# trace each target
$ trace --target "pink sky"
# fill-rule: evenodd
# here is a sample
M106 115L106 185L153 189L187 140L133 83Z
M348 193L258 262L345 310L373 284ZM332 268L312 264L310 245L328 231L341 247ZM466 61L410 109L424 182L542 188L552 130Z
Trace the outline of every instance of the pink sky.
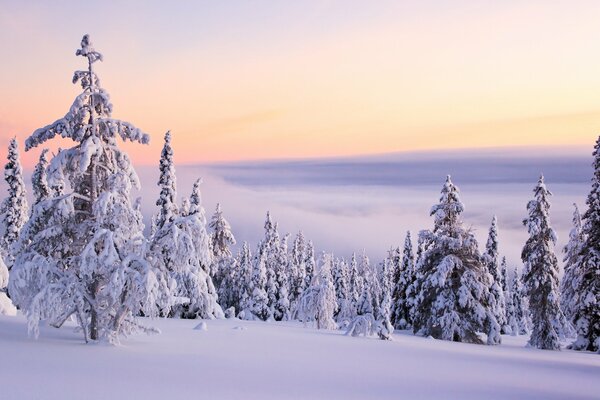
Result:
M97 69L104 87L111 93L116 117L128 120L152 135L150 147L130 146L130 154L138 164L156 164L163 134L168 128L173 132L178 164L249 159L318 157L436 149L507 146L591 146L600 131L600 56L595 45L600 42L600 3L588 1L523 2L439 1L409 2L395 1L369 2L347 1L276 2L195 2L191 4L134 1L85 4L73 1L47 2L5 2L0 9L0 48L4 57L0 67L0 85L4 99L0 104L0 145L16 134L21 143L34 129L51 122L65 114L79 88L69 82L73 71L84 65L74 54L82 35L87 32L106 59ZM38 152L24 156L25 164L31 166Z

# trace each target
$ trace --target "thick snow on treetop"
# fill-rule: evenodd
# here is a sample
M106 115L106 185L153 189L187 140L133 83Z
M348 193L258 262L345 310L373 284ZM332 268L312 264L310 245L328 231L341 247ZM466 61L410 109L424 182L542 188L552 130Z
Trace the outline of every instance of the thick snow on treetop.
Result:
M237 399L462 399L594 399L600 392L600 382L597 378L600 360L595 354L565 350L557 352L525 348L526 336L517 337L505 336L500 346L480 346L434 340L402 333L393 334L393 341L347 337L340 331L318 331L298 323L267 323L255 321L225 320L206 321L207 330L194 330L198 320L156 320L151 323L161 329L161 335L134 335L117 347L102 345L81 345L81 335L69 329L40 328L44 331L37 342L27 338L25 318L0 316L0 352L4 366L0 375L1 398L8 399L111 399Z
M24 149L29 150L59 135L77 142L82 142L89 137L91 131L107 139L113 139L118 136L124 141L128 140L145 144L149 142L149 135L143 132L138 128L127 122L111 118L112 106L108 92L101 88L98 76L94 73L92 65L97 61L102 61L102 55L94 50L88 34L84 36L81 42L81 48L76 51L76 55L86 57L88 61L88 70L83 71L79 70L74 72L73 83L80 82L83 92L75 98L74 102L65 116L46 126L36 130L26 141Z

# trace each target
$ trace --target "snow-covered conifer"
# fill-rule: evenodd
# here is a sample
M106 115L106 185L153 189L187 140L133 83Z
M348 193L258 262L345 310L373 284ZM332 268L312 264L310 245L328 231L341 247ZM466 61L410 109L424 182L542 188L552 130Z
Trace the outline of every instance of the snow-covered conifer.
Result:
M48 149L43 149L40 155L39 160L35 167L31 178L32 184L34 201L34 205L40 203L40 202L49 198L51 194L51 191L47 181L47 174L48 160L46 156Z
M225 315L217 302L217 293L209 273L210 266L212 262L212 252L210 246L210 238L206 228L206 221L204 209L201 204L200 185L202 180L198 179L193 186L192 193L189 199L189 213L180 213L171 221L166 220L165 224L158 229L150 244L149 256L156 268L167 271L171 278L176 282L175 293L179 298L188 299L188 302L174 307L171 314L183 318L221 318Z
M493 300L490 305L497 321L501 328L501 333L509 333L509 328L506 322L506 303L502 285L502 274L499 263L498 242L498 235L497 218L495 215L492 220L488 235L485 252L482 256L483 261L492 277L493 281L489 289L493 297Z
M176 200L177 199L176 178L173 156L174 155L171 143L171 133L169 131L165 133L164 142L159 165L160 172L158 184L160 191L159 197L156 204L159 208L157 215L155 217L155 222L157 229L160 229L173 220L178 216L178 212Z
M363 280L361 276L358 271L358 265L355 252L353 253L350 260L348 268L349 270L349 286L350 298L352 302L352 308L355 315L360 297L363 289Z
M228 222L223 215L220 204L217 205L209 226L212 231L211 236L211 246L213 254L213 268L210 269L215 271L215 279L213 283L218 287L219 300L221 305L225 309L232 307L239 308L239 290L237 284L237 273L236 269L237 265L230 249L230 246L237 244Z
M311 285L315 272L316 263L315 258L314 246L312 240L309 240L306 245L305 249L304 258L305 273L304 274L305 284L305 288L307 288Z
M274 317L279 320L287 320L291 318L290 299L290 282L289 269L288 246L289 234L286 234L280 241L280 245L276 255L275 267L277 283L277 301L274 308Z
M563 322L564 318L560 306L558 287L558 261L553 249L556 239L556 234L550 225L549 216L549 197L551 193L546 188L543 176L540 176L539 180L534 189L534 199L527 203L528 217L522 221L527 228L529 237L523 249L521 257L524 264L523 280L529 300L529 306L533 324L532 331L528 344L533 347L554 350L560 348L559 338L564 332Z
M529 313L528 303L525 292L525 288L521 285L522 278L517 269L515 269L511 286L512 305L514 309L514 321L510 323L513 328L513 334L517 334L522 335L531 333L531 319Z
M582 220L577 205L573 203L574 207L573 220L572 218L573 226L569 235L569 241L563 250L564 254L564 274L561 283L561 306L566 317L572 322L577 305L581 300L579 296L578 289L582 275L580 268L579 258L585 242L585 238L582 227Z
M266 258L263 245L259 243L257 251L252 260L252 270L249 282L246 286L250 298L242 302L241 306L242 310L240 314L240 318L250 320L259 319L264 321L271 317L271 314L268 305L268 297L265 289L267 280L266 263ZM245 269L244 264L240 264L240 268Z
M252 293L253 289L252 280L253 266L252 257L248 243L244 241L241 248L236 257L236 263L238 272L237 277L237 284L239 296L239 300L238 317L243 318L245 313L244 310L250 310L252 303Z
M4 200L1 207L2 213L2 227L3 231L0 240L0 255L6 262L8 269L10 270L14 261L14 253L12 248L13 244L17 241L22 228L26 222L29 214L22 168L20 163L18 147L16 138L12 138L9 143L8 149L7 162L5 166L4 177L8 187L8 195Z
M334 283L338 308L336 315L336 321L340 323L353 317L354 312L352 305L352 301L350 298L348 264L344 259L335 259L333 263L333 270L332 272Z
M334 319L334 314L337 308L336 297L333 279L331 275L332 261L332 254L324 254L321 259L319 271L315 276L311 284L305 291L299 303L298 312L298 318L305 323L313 321L318 329L336 329L337 325Z
M290 256L290 308L292 311L296 309L298 301L306 287L305 284L305 278L306 272L305 261L306 243L302 231L299 231L294 240Z
M413 324L414 332L420 335L433 337L446 340L476 343L483 343L477 332L485 331L488 335L487 344L495 344L500 342L499 327L494 315L489 308L491 297L488 289L493 279L481 261L476 240L472 232L464 227L461 218L464 207L458 196L459 191L448 176L442 190L439 204L432 206L431 214L434 218L434 231L421 231L422 242L427 244L417 267L419 274L416 285L418 296L415 309Z
M394 289L392 299L393 309L392 320L396 329L407 329L412 325L411 312L414 300L409 297L409 287L415 281L414 260L414 256L410 231L408 231L405 239L402 257L401 265L396 276Z
M130 189L140 185L128 157L118 146L117 138L145 144L150 137L129 123L111 118L112 108L108 93L101 88L92 65L103 57L93 49L88 35L85 35L76 54L87 58L87 70L75 72L74 82L80 82L83 90L64 117L49 125L35 131L26 141L26 151L58 135L73 140L77 146L59 152L52 159L48 168L48 181L54 196L35 205L29 222L24 226L16 246L16 256L9 282L9 290L14 301L28 318L30 332L37 336L39 320L46 320L50 325L59 326L74 314L85 339L99 339L118 340L118 336L140 327L134 316L142 312L146 315L154 315L158 308L167 307L161 287L165 280L161 272L151 268L144 256L145 243L137 212L131 204Z
M582 232L584 239L575 264L570 266L569 275L575 275L580 276L575 283L578 299L571 299L569 306L574 306L572 310L574 323L577 333L577 340L570 346L574 349L600 352L600 136L595 145L593 155L594 159L593 163L594 173L592 179L592 187L586 201L588 207L582 218L583 223Z
M357 309L356 311L357 315L364 315L369 314L373 315L374 313L373 306L373 302L371 292L367 283L362 285L362 291L357 303ZM363 278L359 276L359 280L363 281Z

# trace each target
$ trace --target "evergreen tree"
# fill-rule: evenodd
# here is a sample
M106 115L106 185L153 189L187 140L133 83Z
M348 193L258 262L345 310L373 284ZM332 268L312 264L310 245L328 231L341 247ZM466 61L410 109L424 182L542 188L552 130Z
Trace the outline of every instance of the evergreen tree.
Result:
M371 292L367 284L362 285L362 290L361 294L357 303L357 315L366 315L368 314L373 315L374 313L373 306L373 302ZM363 278L359 276L359 280L363 280Z
M0 240L0 256L4 259L9 270L10 270L14 262L14 253L12 247L19 237L20 232L27 220L29 214L22 168L20 163L18 147L16 138L12 138L9 143L7 161L5 168L4 177L8 187L8 196L4 200L0 209L2 210L2 225L3 231Z
M83 89L64 118L35 131L26 141L26 151L58 135L73 140L76 145L55 155L50 162L48 178L54 196L35 205L30 220L24 227L16 247L16 256L9 282L9 289L13 300L28 318L30 332L37 336L39 321L46 320L50 325L59 326L73 314L85 338L117 341L119 336L141 327L135 319L136 314L154 315L161 308L169 306L169 295L160 284L166 281L161 271L152 269L144 257L144 240L137 212L131 204L130 189L140 185L128 157L118 146L117 138L145 144L150 138L129 123L111 118L112 107L108 93L101 88L92 65L103 57L93 49L88 35L85 35L76 54L87 59L87 70L75 72L74 83L80 82ZM10 225L14 232L18 222L18 218Z
M579 275L576 286L577 299L571 299L569 306L576 303L572 310L577 336L577 340L570 346L574 349L600 352L600 136L594 148L593 161L594 174L592 178L592 187L586 201L588 207L582 218L583 223L582 232L584 239L575 264L570 266L569 275Z
M464 227L460 217L464 209L458 195L459 191L448 176L442 190L439 204L432 206L431 214L434 218L434 231L422 231L423 242L428 244L424 251L417 267L420 274L416 285L419 289L413 324L414 332L421 335L447 340L476 343L483 343L476 332L484 331L488 333L488 344L500 343L499 326L490 308L491 295L488 289L493 280L481 260L476 239L472 233Z
M290 301L290 281L289 270L288 247L289 234L286 234L280 242L280 245L276 254L275 268L277 283L277 301L274 308L275 309L274 316L277 320L289 320L291 316Z
M268 319L272 316L268 305L268 298L266 290L267 277L266 264L266 257L263 244L259 243L257 251L253 258L251 278L248 287L251 298L249 300L243 307L241 318L250 320L259 319L264 321Z
M336 297L333 279L331 275L332 261L332 254L324 254L321 259L319 271L314 277L310 285L305 291L299 303L298 316L301 321L306 322L314 321L317 329L336 329L337 327L334 318L334 314L337 308Z
M352 304L352 310L355 315L358 308L359 299L362 293L363 289L363 280L358 271L358 266L355 253L353 253L350 260L349 267L349 287L350 297Z
M51 195L51 191L47 181L47 176L48 160L46 156L48 149L43 149L40 155L39 160L35 167L31 178L32 182L33 191L34 199L34 206L42 201L47 200Z
M521 335L528 334L531 332L531 321L528 304L526 297L525 290L521 285L522 279L517 270L515 269L511 286L512 302L514 309L514 320L511 324L513 327L513 333Z
M501 285L506 301L508 301L510 290L509 284L507 276L507 262L506 257L503 256L501 262L500 266L501 280Z
M333 263L333 268L332 272L334 283L338 307L336 315L336 322L341 323L353 317L354 312L352 306L352 302L350 298L349 282L348 265L344 259L336 259Z
M156 230L163 228L167 224L173 221L178 215L178 211L176 201L177 196L176 183L176 177L173 159L173 150L171 144L171 134L169 130L164 137L164 145L161 154L160 162L159 166L160 172L158 184L160 191L159 198L155 204L160 208L155 218Z
M253 306L253 292L254 288L253 279L253 275L254 271L252 257L248 243L244 242L241 249L236 258L236 262L239 272L237 284L239 288L240 297L239 302L239 309L238 316L243 319L250 319L245 314L251 314Z
M488 235L486 246L486 249L482 257L482 259L493 279L490 289L493 299L490 305L497 321L501 328L501 333L507 333L511 330L507 325L506 320L505 299L502 284L502 273L499 265L497 216L495 215L492 220Z
M304 277L305 275L305 288L307 288L311 285L315 272L316 263L315 259L314 246L312 240L309 240L306 245L304 256L305 256L304 260L305 272Z
M410 327L412 323L411 312L414 300L409 297L409 287L415 281L414 258L410 231L407 231L403 249L401 265L395 281L395 285L392 299L393 303L393 316L392 320L396 329L406 329Z
M574 204L573 223L573 227L570 232L569 237L569 241L563 250L564 254L564 274L561 283L561 306L566 317L567 317L572 323L577 305L581 300L579 296L578 289L582 275L580 268L579 258L586 239L583 232L581 216L578 209L577 204Z
M294 240L290 256L290 310L295 311L297 307L297 303L305 289L305 278L306 272L305 261L306 243L302 231L299 231Z
M529 232L529 237L523 249L521 257L525 267L523 275L523 280L529 300L529 304L533 326L532 334L528 342L530 346L542 349L556 350L560 348L559 338L564 331L562 324L564 317L560 308L558 285L558 262L553 247L556 241L556 235L549 222L550 194L545 185L543 176L540 176L538 183L534 189L534 199L529 201L527 206L528 216L523 222Z
M211 247L213 254L213 268L216 278L213 283L218 287L218 293L221 306L225 309L231 307L239 308L239 294L237 286L236 264L229 246L237 244L228 222L224 217L219 203L217 204L215 212L212 217L209 227L212 231L211 236Z
M201 203L200 186L201 182L199 178L194 184L189 201L189 210L185 213L185 206L178 210L178 214L174 219L158 229L150 244L149 256L156 268L167 271L172 280L176 285L172 290L179 299L188 299L187 303L175 305L170 315L185 318L221 318L225 315L217 302L217 293L209 273L210 266L213 258L210 243L210 238L206 228L205 212Z

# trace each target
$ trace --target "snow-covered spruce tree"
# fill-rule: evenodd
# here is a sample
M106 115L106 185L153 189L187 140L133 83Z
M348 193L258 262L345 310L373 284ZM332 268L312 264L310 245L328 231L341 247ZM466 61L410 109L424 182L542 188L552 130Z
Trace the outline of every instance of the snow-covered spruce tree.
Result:
M2 236L0 239L0 255L5 261L9 270L14 262L13 244L17 241L21 230L26 222L29 214L22 168L20 163L18 147L16 138L12 138L9 143L8 149L7 162L4 168L4 177L8 187L8 195L4 200L1 207L2 215Z
M532 333L528 343L532 347L543 349L555 350L560 348L559 338L564 332L563 320L565 319L560 307L558 287L558 261L553 249L556 239L556 235L549 222L550 194L545 185L543 176L540 176L539 180L534 189L534 199L527 203L528 217L522 221L527 228L529 237L522 251L521 258L524 264L523 280L528 298L533 325Z
M570 266L570 275L575 274L579 276L576 286L577 300L572 299L570 305L574 305L572 312L578 339L570 347L577 350L584 350L600 352L600 136L595 145L593 155L594 159L593 163L594 173L592 179L592 187L586 201L588 207L582 218L582 232L584 239L579 255L574 265Z
M369 292L372 303L373 314L375 319L379 319L379 314L381 302L381 287L378 275L375 266L370 264L370 260L363 249L363 253L360 258L358 269L363 277L362 281L364 285Z
M277 294L277 301L274 308L275 310L274 314L275 318L279 318L281 320L289 320L291 316L290 301L289 297L290 289L289 261L288 254L288 246L289 234L286 234L280 241L280 246L276 255L276 264Z
M414 258L410 231L407 231L402 254L401 265L396 275L392 299L392 321L396 329L406 329L412 326L411 314L411 310L414 300L409 297L409 287L415 281Z
M118 146L117 138L143 144L149 142L149 137L129 123L111 118L112 106L107 92L101 87L92 65L103 57L94 50L87 34L76 54L87 58L88 68L84 71L75 71L73 82L80 82L83 90L64 117L49 125L35 131L26 141L26 151L58 135L73 140L76 146L60 152L52 158L48 170L48 181L54 196L35 205L29 222L24 226L16 246L16 256L9 282L9 289L15 303L28 318L30 332L37 337L39 320L46 320L50 325L59 326L71 315L75 315L85 339L107 339L113 341L139 327L134 316L141 312L147 315L154 315L158 308L170 305L162 301L164 292L160 285L166 281L161 272L152 269L144 257L145 242L137 212L130 202L130 189L140 185L128 157Z
M573 203L574 207L573 220L572 218L573 226L569 235L569 241L563 249L564 255L564 274L561 283L561 305L564 313L570 322L574 322L573 319L576 307L581 300L579 296L578 289L582 275L580 268L581 264L579 261L580 255L585 242L585 235L583 234L582 221L577 205Z
M217 204L215 212L212 217L209 227L212 231L211 236L211 246L213 254L213 264L217 264L211 269L217 272L215 281L213 282L218 289L219 301L221 306L225 309L232 307L239 310L239 289L237 283L237 273L235 260L229 247L237 243L228 222L223 215L220 204Z
M311 284L305 291L299 303L297 318L305 323L313 321L318 329L338 329L334 319L334 314L337 308L336 297L333 279L331 275L332 261L333 258L331 254L322 254L319 271L315 275Z
M343 259L335 259L333 263L333 268L332 272L334 283L338 308L335 317L338 324L341 324L353 317L354 312L352 306L352 302L350 298L348 266L347 262Z
M305 288L305 276L306 272L305 263L306 242L302 231L299 231L294 240L291 251L290 258L290 310L294 313L297 307L298 302Z
M394 328L391 322L392 310L392 295L393 285L392 287L393 278L392 278L395 268L395 260L399 260L399 249L390 249L387 257L381 265L379 283L380 281L380 296L381 300L379 306L377 323L379 327L378 332L381 339L389 340L394 330Z
M358 264L356 259L356 255L357 254L353 253L350 260L348 268L349 270L349 287L350 297L352 304L352 308L354 315L356 312L360 296L361 296L363 288L363 280L361 276L358 271Z
M244 318L246 312L243 310L250 310L252 306L252 295L253 287L252 283L253 265L252 257L248 243L244 241L241 248L236 257L236 263L238 271L237 278L237 283L239 294L239 309L237 310L239 318Z
M472 232L464 227L460 217L464 209L458 195L459 191L448 176L442 190L439 204L432 206L431 214L434 218L434 231L421 231L423 243L428 243L417 266L419 272L418 293L413 324L413 329L416 334L446 340L475 343L484 343L477 333L483 331L488 334L487 344L495 344L500 343L499 326L490 307L491 297L489 289L493 279L483 264L478 249L478 244Z
M209 235L206 229L206 221L204 208L202 207L200 189L201 180L199 179L194 183L189 202L189 211L184 213L180 212L178 216L158 229L156 234L151 243L149 254L153 265L162 270L166 270L176 284L175 293L179 299L188 299L188 301L173 307L171 315L183 318L223 318L224 314L217 301L218 296L209 273L210 266L212 262L212 254Z
M269 211L267 213L264 227L265 231L265 236L261 244L261 248L259 252L263 256L265 265L266 275L266 282L265 289L268 300L269 316L278 321L289 318L289 294L288 283L286 274L287 262L287 254L283 256L280 237L278 231L278 225L272 221Z
M241 310L238 316L242 319L251 320L259 319L264 321L272 317L268 304L268 297L265 289L267 280L266 263L266 257L263 244L259 242L257 251L252 259L252 269L249 281L244 285L246 292L250 297L242 299ZM240 268L245 269L244 261L240 261ZM247 256L242 251L243 257Z
M508 301L508 297L510 296L510 289L509 285L510 283L508 280L507 275L508 271L507 270L507 261L505 256L503 256L500 265L501 284L502 290L504 294L505 300Z
M514 325L518 327L517 334L522 335L531 333L531 320L525 289L522 285L522 275L515 268L511 287L512 301L514 309L515 319L516 323Z
M502 274L499 263L498 242L498 235L497 218L494 214L491 224L488 235L485 251L482 257L483 262L493 279L493 281L489 289L493 297L493 300L490 305L503 334L510 333L510 328L507 326L505 298L502 286Z
M171 143L172 138L170 131L165 132L163 148L161 154L159 166L160 172L158 184L160 191L159 197L156 204L159 208L158 212L155 216L153 229L156 231L163 228L167 224L172 222L179 215L176 201L177 197L176 180L176 175L173 158L174 154Z
M31 178L32 184L34 201L34 205L35 205L49 198L51 194L51 191L47 181L47 173L48 161L47 156L48 149L43 149L40 155L39 160L35 167Z
M305 289L309 287L312 283L313 278L315 274L316 265L314 247L312 240L309 240L306 245L304 256L304 261L305 271L304 275L305 285Z

